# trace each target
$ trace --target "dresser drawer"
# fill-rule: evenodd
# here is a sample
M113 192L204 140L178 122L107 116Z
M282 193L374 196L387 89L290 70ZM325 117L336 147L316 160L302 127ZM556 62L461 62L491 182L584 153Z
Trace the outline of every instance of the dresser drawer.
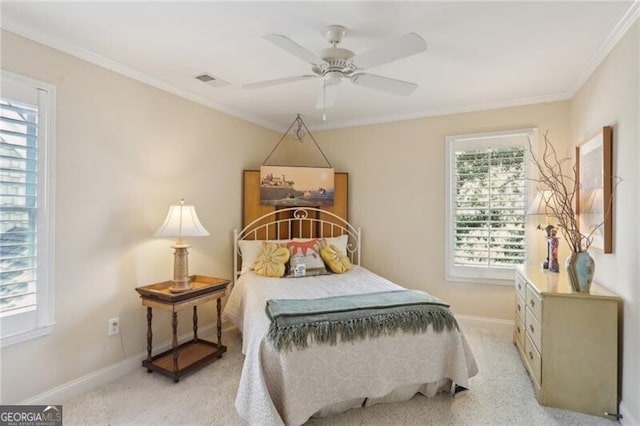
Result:
M515 327L514 334L520 345L520 347L524 347L524 337L525 333L524 322L517 316L516 315L515 322Z
M519 273L515 273L515 283L516 295L520 297L521 299L526 300L526 281Z
M525 339L525 356L527 357L527 361L529 365L534 378L538 386L542 386L541 379L541 356L531 339L526 334Z
M517 294L516 299L516 304L515 308L516 312L516 316L524 323L525 321L525 317L526 305L524 301L524 299L520 298Z
M531 310L527 307L526 312L525 324L526 328L526 333L531 339L537 348L539 352L543 352L542 343L542 327L533 314Z
M530 309L532 313L538 321L540 323L542 323L542 300L540 295L533 289L531 285L527 285L526 290L526 297L525 301L528 309Z

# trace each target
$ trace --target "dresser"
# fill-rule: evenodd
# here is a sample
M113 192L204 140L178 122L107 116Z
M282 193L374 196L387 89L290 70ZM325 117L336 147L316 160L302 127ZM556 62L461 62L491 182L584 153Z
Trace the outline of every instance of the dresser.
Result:
M553 273L544 271L537 266L525 266L517 268L515 279L515 319L514 342L518 349L524 364L531 378L537 399L540 404L603 416L618 416L618 332L618 319L622 302L619 297L594 283L589 294L572 292L565 272Z

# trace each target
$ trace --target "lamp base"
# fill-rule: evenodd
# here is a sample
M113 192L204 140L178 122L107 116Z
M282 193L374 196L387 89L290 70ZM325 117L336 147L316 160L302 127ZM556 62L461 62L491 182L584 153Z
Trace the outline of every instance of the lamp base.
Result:
M559 238L554 235L547 237L547 263L548 267L547 268L549 272L553 272L558 273L559 271L558 254Z
M191 289L191 285L188 272L188 249L190 246L186 244L181 244L178 242L172 246L175 250L174 255L174 277L172 286L169 289L170 292L175 293L183 292Z
M172 293L178 293L186 291L191 289L192 288L191 284L189 280L185 281L176 281L174 280L168 290Z

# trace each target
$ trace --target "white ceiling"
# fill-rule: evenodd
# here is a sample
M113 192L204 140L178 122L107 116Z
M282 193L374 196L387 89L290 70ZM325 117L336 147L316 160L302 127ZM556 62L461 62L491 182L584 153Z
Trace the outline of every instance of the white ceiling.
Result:
M578 2L293 2L46 2L4 1L0 3L3 28L233 115L278 130L285 129L299 112L310 129L333 128L570 98L638 16L640 4L634 1ZM310 65L261 38L268 33L281 33L314 52L329 46L322 36L323 27L330 24L345 25L349 31L340 46L360 53L409 32L420 34L427 42L427 51L368 71L379 75L418 83L418 89L409 96L396 96L342 82L335 106L327 111L328 119L324 124L314 105L321 80L307 80L261 89L248 90L240 87L246 83L310 73ZM212 87L193 78L205 71L231 84L223 87Z

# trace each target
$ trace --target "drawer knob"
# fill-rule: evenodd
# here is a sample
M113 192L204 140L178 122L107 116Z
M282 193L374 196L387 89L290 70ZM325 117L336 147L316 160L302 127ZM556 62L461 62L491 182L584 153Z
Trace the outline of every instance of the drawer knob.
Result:
M518 289L521 290L521 285L522 284L518 283Z
M529 327L532 333L534 332L534 328L533 325L530 325Z
M518 309L516 310L521 311L521 307L518 303L517 308Z
M530 300L530 304L532 308L533 306L534 308L535 304L534 300Z
M521 331L519 326L517 326L517 333L520 334L521 334Z
M532 361L533 359L533 355L531 351L529 351L529 356Z

